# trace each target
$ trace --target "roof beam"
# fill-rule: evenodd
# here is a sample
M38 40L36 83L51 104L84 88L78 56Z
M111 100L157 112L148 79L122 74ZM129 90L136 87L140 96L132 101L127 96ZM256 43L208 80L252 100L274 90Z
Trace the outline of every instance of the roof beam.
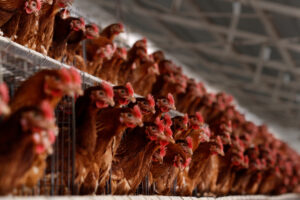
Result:
M130 10L127 6L122 8L124 12L133 12L139 15L146 16L148 17L151 16L158 19L169 22L174 23L176 23L184 26L188 26L196 28L208 30L214 32L223 34L228 35L230 31L231 30L226 27L218 25L205 23L198 20L197 21L189 19L185 19L171 13L164 13L153 11L143 8L143 7L136 4L133 4L130 8ZM266 36L254 33L246 32L248 31L237 30L235 34L237 38L238 37L249 40L262 43L269 43L271 44L275 42L271 40ZM300 52L300 45L296 44L289 43L285 41L284 42L278 41L278 45L295 51ZM114 4L108 1L102 1L101 0L100 5L104 5L112 7L114 7Z
M253 83L257 84L257 83L261 82L258 80L260 80L263 67L265 63L265 61L269 60L271 55L271 49L269 47L263 46L260 51L260 58L262 60L258 63L257 64L254 77L253 78Z
M257 7L256 2L252 1L252 6L260 18L267 32L274 42L274 43L278 50L281 56L285 62L287 66L291 68L295 68L296 67L292 58L286 49L277 42L279 39L280 41L280 37L274 26L271 21L261 8Z
M234 2L238 1L244 5L251 5L252 3L256 4L256 6L264 10L265 10L281 14L292 17L300 18L300 15L299 8L278 3L274 3L270 1L260 0L224 0L222 1Z
M227 36L227 43L225 49L226 52L232 51L232 43L234 40L235 35L239 21L239 19L241 11L241 4L238 2L233 2L232 5L233 9L232 13L232 17L230 25L230 31Z
M200 15L198 12L189 11L189 12L182 11L178 12L178 9L176 13L176 14L183 17L187 17L202 18L203 16L207 17L216 18L230 18L232 17L232 13L230 12L208 12L202 11ZM145 4L154 8L161 11L165 12L169 12L170 10L167 8L154 1L144 0L139 0L141 1ZM251 13L244 13L240 15L240 18L249 18L251 19L259 17L255 14ZM186 0L186 2L190 3L190 2Z

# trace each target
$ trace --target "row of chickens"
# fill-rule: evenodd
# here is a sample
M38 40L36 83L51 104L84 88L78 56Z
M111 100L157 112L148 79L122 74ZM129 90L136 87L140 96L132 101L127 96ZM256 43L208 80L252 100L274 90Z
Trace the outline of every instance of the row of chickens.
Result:
M87 89L82 97L76 100L76 183L81 194L103 194L106 182L111 174L111 193L116 194L133 194L146 175L153 192L167 195L175 192L180 195L192 195L193 191L200 195L211 193L219 195L232 194L274 194L290 192L299 192L300 175L299 155L286 144L273 137L264 125L257 126L245 119L244 115L238 112L232 104L232 97L223 93L213 94L206 91L204 85L184 75L180 67L165 58L164 53L160 51L148 55L146 39L139 40L128 50L116 46L113 41L117 35L124 31L123 24L113 24L100 31L96 24L85 25L84 19L72 17L66 8L73 1L67 0L31 0L13 1L8 0L0 2L2 16L0 26L4 35L21 44L54 58L65 62L91 74L118 85L112 89L106 84ZM9 103L13 114L22 107L18 105L30 101L34 106L41 105L43 109L48 104L54 109L62 94L73 94L74 86L58 87L59 81L46 75L44 91L30 98L49 99L46 103L14 97L16 103ZM19 183L6 179L2 182L10 188L22 185L34 186L23 178ZM178 116L171 119L165 113L176 107L180 112L189 114L182 117ZM25 86L18 95L32 94ZM147 97L134 99L133 90L138 94ZM67 80L78 82L78 76ZM84 41L86 52L83 52L82 41ZM36 81L42 81L39 75ZM3 112L9 107L3 106ZM5 187L2 193L8 193ZM15 168L9 166L6 170ZM47 164L43 163L43 170Z
M47 167L46 157L53 152L52 146L58 133L53 112L57 104L64 95L82 95L77 98L75 106L76 114L76 145L75 182L81 194L104 194L107 180L111 177L111 194L133 194L147 175L147 182L155 193L167 195L174 193L181 195L191 195L196 187L198 194L212 193L216 195L235 194L254 194L259 193L266 194L290 192L297 192L299 184L299 163L294 162L300 159L298 155L285 144L277 140L269 134L264 126L256 127L250 122L246 122L241 128L237 125L245 119L240 114L238 119L229 122L227 118L234 119L236 112L232 107L225 112L214 115L223 115L218 120L210 120L210 128L204 121L202 114L216 112L212 109L208 112L209 104L203 105L204 109L192 115L177 116L172 118L166 113L175 108L175 103L173 95L159 96L134 97L134 90L129 82L124 86L111 86L104 82L96 86L88 88L82 93L80 76L76 70L64 68L60 70L42 70L27 80L19 87L11 101L9 101L9 92L4 83L0 85L0 112L3 118L0 126L2 134L0 138L1 146L0 157L1 161L0 186L0 194L7 194L22 186L33 187L42 178ZM231 98L221 93L215 98L221 101L230 103ZM63 179L67 182L67 173ZM36 95L32 95L32 91L36 91ZM177 183L173 189L175 179Z

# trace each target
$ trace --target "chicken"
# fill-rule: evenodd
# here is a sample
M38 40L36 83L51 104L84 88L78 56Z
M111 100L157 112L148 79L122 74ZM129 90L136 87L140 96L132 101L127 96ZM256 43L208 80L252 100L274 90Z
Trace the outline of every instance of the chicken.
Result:
M194 100L192 107L191 105L187 113L192 114L196 113L197 112L201 113L202 116L206 115L207 112L209 112L212 105L215 101L216 99L215 94L210 93L206 93L201 97L197 97L195 101Z
M99 75L101 72L102 65L105 60L106 59L110 59L113 54L115 50L115 46L113 43L114 38L119 34L124 31L124 28L122 24L112 24L104 29L100 34L100 36L95 39L90 39L86 41L86 49L88 64L87 69L88 67L87 72L95 75Z
M38 180L42 178L43 176L46 165L46 157L51 151L51 146L54 142L57 129L55 122L53 110L48 102L44 101L39 107L35 106L27 106L21 108L6 119L0 124L1 133L0 140L1 146L0 151L1 169L0 178L0 194L2 195L11 193L13 189L23 185L31 187L37 184Z
M2 28L3 25L7 23L10 19L18 15L20 15L19 14L25 6L26 0L7 0L5 1L1 1L0 4L0 27Z
M189 118L187 114L183 115L185 116L177 116L173 118L172 119L172 123L171 127L174 137L175 140L183 138L182 135L183 133L187 131L188 128Z
M61 12L65 12L63 11L59 12L61 13L56 14L55 19L54 30L52 43L48 53L48 57L49 56L57 60L61 60L66 54L67 46L67 42L72 35L76 32L85 31L85 23L83 19L81 18L69 17L65 19L62 18L62 14Z
M257 147L251 147L247 149L246 148L245 155L247 155L249 159L249 167L248 169L244 169L238 172L237 171L236 177L234 181L231 189L231 193L236 194L245 194L249 183L252 177L253 180L253 177L257 177L257 173L261 170L262 166L261 160L259 158L259 151Z
M210 130L207 124L205 124L203 118L200 113L196 113L195 115L190 115L189 118L189 122L188 129L185 131L183 131L175 136L176 139L184 139L188 136L191 136L193 145L193 151L195 151L201 143L206 142L208 142L211 135Z
M22 45L29 47L31 46L30 43L34 38L36 36L39 25L38 21L40 16L41 10L41 8L45 6L45 1L44 1L36 0L38 1L33 1L28 3L31 4L30 8L26 10L26 14L24 11L22 14L20 18L19 24L17 29L15 42L16 42Z
M127 82L125 86L114 86L113 88L115 96L114 97L115 105L116 103L115 107L122 107L127 105L131 102L135 102L136 100L134 96L134 91L131 84Z
M10 109L8 105L10 97L9 96L9 91L7 85L5 83L1 83L0 86L0 120L3 115L4 117L10 114Z
M131 194L135 192L138 186L149 171L151 166L152 157L155 152L159 149L161 145L161 141L170 142L174 142L171 136L165 135L164 130L164 126L161 121L157 118L154 123L145 123L145 126L141 128L135 128L130 134L126 134L119 147L114 159L112 175L112 179L114 186L114 194ZM131 169L136 169L134 171Z
M179 94L176 103L177 110L181 112L187 112L190 105L194 102L197 97L201 97L204 95L205 91L205 90L202 83L195 83L197 82L193 79L189 79L187 82L187 86L186 91L187 92Z
M134 77L132 83L135 90L137 94L144 95L145 95L151 92L152 90L153 85L156 81L158 74L159 76L159 71L157 63L154 62L150 60L141 64L141 66L132 73L134 73Z
M96 134L96 116L98 111L109 106L114 106L114 99L113 101L114 93L112 87L103 81L99 86L91 87L85 90L84 95L80 97L76 100L76 122L77 120L76 129L77 136L76 139L77 149L80 148L84 151L86 151L91 154L95 148L97 135Z
M72 68L70 70L63 68L59 70L42 70L38 72L22 83L15 93L10 103L10 106L12 113L25 106L39 105L43 100L48 100L52 108L54 109L63 96L67 94L67 95L74 96L74 94L82 94L81 85L81 78L79 74L76 70Z
M118 75L118 82L122 84L122 83L129 82L127 81L131 82L134 80L134 76L132 74L140 67L142 62L146 62L149 58L147 54L147 41L146 39L142 39L137 41L127 53L127 60L126 62L122 64L120 72Z
M234 136L232 142L233 140L233 145L225 152L225 156L223 157L217 157L220 159L218 169L219 172L216 184L211 188L211 192L212 192L217 195L228 195L231 189L231 187L235 178L235 174L240 170L248 168L248 163L249 161L247 156L244 156L244 145L240 139L236 136Z
M75 182L79 188L84 180L86 178L90 162L89 160L92 156L95 149L97 136L96 129L96 118L98 111L105 108L109 106L114 106L113 94L114 95L112 87L103 81L100 85L92 87L86 89L83 96L79 97L76 101L75 110L76 108L76 149L75 156L76 154L75 166L76 170L75 175ZM68 165L64 165L64 174L65 184L67 184L68 173ZM66 152L65 159L67 159L69 155L68 153L68 140L65 140L66 144L64 145L66 149L62 152Z
M74 65L78 68L81 69L86 70L85 62L83 57L81 42L86 39L93 39L98 37L99 35L99 29L97 25L93 24L89 24L85 26L85 30L81 30L76 32L72 32L69 37L67 42L67 46L66 63L70 65Z
M260 181L261 181L259 186L258 191L261 194L273 194L280 184L281 180L283 180L286 169L285 165L286 160L284 160L284 156L283 156L278 152L272 163L268 166L268 170L264 172L263 176Z
M177 109L175 107L175 102L172 94L168 94L167 97L157 97L156 99L155 106L155 110L156 110L155 114L145 116L144 121L147 122L152 122L158 117L160 118L163 114L164 113L168 112L173 109L173 110Z
M176 145L171 143L167 145L167 151L164 157L162 162L153 162L151 169L151 175L154 183L153 183L154 190L157 194L164 195L170 195L170 194L174 181L178 174L181 169L181 171L184 169L190 164L192 153L192 145L191 138L188 136L186 140L182 140L176 141Z
M133 128L138 125L143 127L142 116L141 112L138 106L135 106L133 109L129 108L106 108L97 113L96 120L96 128L97 134L95 150L94 150L90 159L90 166L87 170L87 174L86 178L81 186L80 191L81 194L90 194L94 193L101 194L105 191L105 184L109 177L109 173L114 155L119 145L119 144L115 139L116 135L121 137L127 128Z
M159 50L160 51L153 52L152 55L155 62L159 64L161 61L165 60L165 56L163 52Z
M126 62L127 56L127 50L124 48L117 47L116 51L115 51L113 56L112 59L108 60L104 62L100 73L99 72L99 77L104 80L108 81L114 84L118 84L118 75L120 72L121 66Z
M211 140L200 145L193 153L192 160L189 169L185 170L179 174L178 179L178 186L177 193L181 195L191 195L194 189L198 184L202 184L201 190L197 192L203 193L209 190L211 186L215 184L218 172L215 165L218 160L217 158L220 154L220 156L224 156L223 145L220 137L218 136Z
M44 54L45 55L47 55L53 39L53 35L55 22L55 16L59 13L61 8L63 8L63 14L63 18L67 18L69 14L67 9L64 9L65 8L70 5L73 1L74 0L51 0L46 4L44 4L41 10L38 26L39 26L35 37L33 43L33 48L37 51Z
M17 37L21 36L19 37L27 36L35 22L34 20L38 14L42 6L42 1L40 0L32 0L20 1L18 0L17 2L13 1L14 2L4 1L2 3L7 5L3 5L4 10L1 12L5 12L9 11L7 17L6 15L3 20L7 22L1 25L1 29L6 37L8 37L14 40L19 38Z
M112 24L103 29L100 34L101 36L107 38L111 43L115 38L115 37L121 33L125 32L124 31L124 25L120 23L115 23L117 24Z
M146 98L142 97L140 97L136 98L136 102L134 103L131 102L128 106L129 108L133 108L136 104L137 105L140 107L143 117L143 119L147 117L149 115L153 115L155 112L155 101L152 95L150 94L148 94Z

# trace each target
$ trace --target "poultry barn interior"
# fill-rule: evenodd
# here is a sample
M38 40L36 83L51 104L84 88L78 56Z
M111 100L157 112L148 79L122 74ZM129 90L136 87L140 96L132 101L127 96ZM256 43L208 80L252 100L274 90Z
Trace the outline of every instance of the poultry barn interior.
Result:
M296 0L148 0L0 0L0 199L200 199L300 199L300 88L299 66L300 62L300 2Z

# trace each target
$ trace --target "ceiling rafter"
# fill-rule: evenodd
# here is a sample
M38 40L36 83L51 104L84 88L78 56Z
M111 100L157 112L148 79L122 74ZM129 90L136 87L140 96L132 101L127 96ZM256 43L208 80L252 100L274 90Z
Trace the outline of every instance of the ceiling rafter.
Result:
M274 40L274 43L277 48L277 49L284 61L287 67L292 68L296 68L295 63L293 59L287 50L283 47L277 42L281 37L280 36L272 22L267 15L261 8L256 5L256 2L252 2L251 5L260 18L260 19L264 26L266 31L270 37ZM284 72L282 71L281 71L278 76L278 79L274 88L272 96L273 101L275 101L277 100L280 88L281 85L283 80L283 76Z
M272 1L258 0L222 0L224 1L231 2L235 2L237 1L247 6L252 5L250 4L255 3L257 7L267 11L271 11L276 13L281 14L292 17L300 18L300 15L299 8L294 7L283 4L271 2Z
M191 25L197 28L202 28L218 33L222 33L227 35L230 31L227 27L216 25L209 24L197 21L190 20L181 18L175 15L166 13L159 13L147 10L139 5L134 4L132 9L129 10L127 7L123 7L123 11L130 12L135 12L136 14L149 16L170 22L178 23L184 25ZM185 43L181 43L179 47L186 47L188 48L192 47L213 55L222 56L224 57L223 52L220 53L219 49L211 48L207 48L207 46L202 43L189 43L191 44ZM241 37L247 39L258 40L261 42L266 42L270 39L266 36L239 30L236 31L236 36ZM225 56L227 56L241 62L256 64L260 62L258 58L246 55L241 55L234 53L230 53ZM268 61L265 65L272 68L282 70L287 70L284 64L280 62L276 61ZM296 50L300 52L300 45L297 45L285 42L279 42L279 45L291 49ZM115 5L112 3L104 0L101 4L113 7ZM295 73L300 74L300 69L293 69L292 71Z

